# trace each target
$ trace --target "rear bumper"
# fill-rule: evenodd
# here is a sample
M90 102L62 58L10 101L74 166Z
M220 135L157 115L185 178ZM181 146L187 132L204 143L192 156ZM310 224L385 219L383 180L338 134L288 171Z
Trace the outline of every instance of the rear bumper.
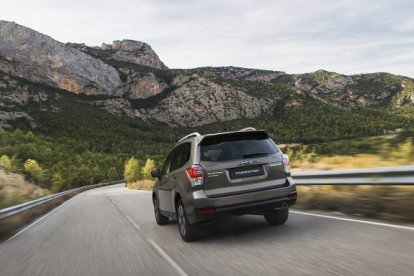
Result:
M288 177L289 186L281 187L260 191L250 192L243 194L234 195L217 198L217 197L212 198L208 197L203 191L197 191L193 193L193 198L186 204L186 212L190 223L205 222L219 218L243 215L246 214L259 214L265 211L278 208L285 208L291 206L296 203L296 198L291 198L291 195L296 194L296 188L292 179ZM212 209L210 214L197 215L197 210L200 209Z

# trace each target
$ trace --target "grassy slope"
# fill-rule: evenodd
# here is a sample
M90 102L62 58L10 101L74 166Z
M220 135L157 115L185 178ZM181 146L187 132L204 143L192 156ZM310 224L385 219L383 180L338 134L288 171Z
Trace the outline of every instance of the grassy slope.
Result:
M28 200L32 200L46 195L50 192L41 188L37 185L27 179L22 175L11 172L4 169L0 168L0 209L8 207Z

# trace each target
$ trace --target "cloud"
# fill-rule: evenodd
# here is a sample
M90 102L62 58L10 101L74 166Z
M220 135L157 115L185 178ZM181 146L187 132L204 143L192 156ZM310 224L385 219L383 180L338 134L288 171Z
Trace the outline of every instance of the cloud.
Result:
M412 14L414 2L406 0L350 0L346 1L308 0L275 1L233 0L212 0L208 1L196 0L154 0L87 1L75 0L70 1L58 0L31 1L15 0L2 5L0 17L6 20L12 20L47 34L61 41L84 42L89 45L99 45L103 42L126 38L144 41L150 44L168 66L175 68L188 68L202 66L223 66L228 65L287 71L291 73L313 71L321 68L344 73L351 73L385 71L414 77L414 46L414 23Z

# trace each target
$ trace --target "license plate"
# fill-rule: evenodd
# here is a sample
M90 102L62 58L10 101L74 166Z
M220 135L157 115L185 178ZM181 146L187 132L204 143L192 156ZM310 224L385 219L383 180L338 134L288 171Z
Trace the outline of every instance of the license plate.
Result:
M230 178L233 179L248 177L255 176L259 176L264 174L264 170L262 166L254 166L250 167L246 167L231 169L230 172Z

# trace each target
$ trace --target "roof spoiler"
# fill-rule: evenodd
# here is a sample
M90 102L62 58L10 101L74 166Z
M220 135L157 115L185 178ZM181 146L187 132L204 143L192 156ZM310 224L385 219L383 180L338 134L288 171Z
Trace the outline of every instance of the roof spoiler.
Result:
M192 137L196 137L201 136L201 134L197 132L192 132L194 133L189 134L182 138L176 143L178 143L182 141Z
M270 138L269 133L264 130L256 130L252 128L248 128L250 129L243 129L238 131L225 133L211 134L204 136L199 143L199 145L209 145L219 143L225 141L231 141L240 140L247 139L245 140L254 139L266 139Z
M244 128L239 130L240 131L256 131L256 129L252 127L248 127Z

